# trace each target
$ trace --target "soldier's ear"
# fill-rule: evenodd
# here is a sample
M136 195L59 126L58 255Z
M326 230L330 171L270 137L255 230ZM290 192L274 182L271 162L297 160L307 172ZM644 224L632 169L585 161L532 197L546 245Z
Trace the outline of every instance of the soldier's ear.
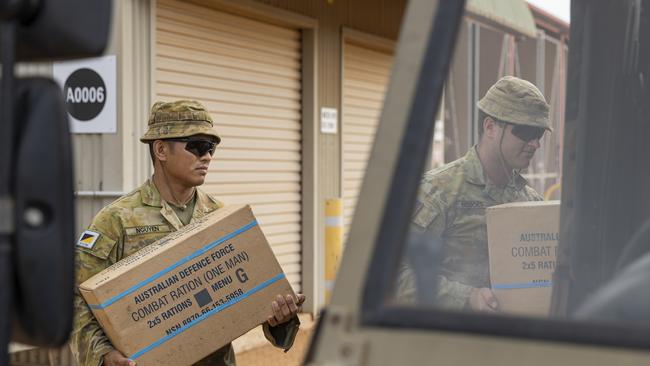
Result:
M485 135L489 138L494 138L498 136L498 133L497 135L499 123L491 117L487 115L483 121L483 130Z
M158 161L167 161L167 157L169 152L169 147L164 141L160 140L155 140L153 143L153 153L155 157Z

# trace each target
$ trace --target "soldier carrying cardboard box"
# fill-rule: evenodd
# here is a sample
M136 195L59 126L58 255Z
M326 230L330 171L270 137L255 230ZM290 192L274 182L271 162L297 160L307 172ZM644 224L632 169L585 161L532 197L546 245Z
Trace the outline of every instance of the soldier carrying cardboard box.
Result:
M213 128L213 121L206 108L196 101L181 100L169 103L158 102L153 105L148 123L148 130L140 140L148 144L154 167L154 175L141 186L105 207L96 215L88 229L83 232L77 243L77 284L81 283L115 263L199 218L224 206L219 201L197 188L204 183L212 156L221 139ZM87 304L77 291L75 297L75 311L73 331L70 344L74 356L80 366L115 365L136 365L114 348L90 310ZM297 317L298 309L305 299L303 295L294 296L279 294L269 307L269 317L263 328L267 339L277 347L289 349L293 343L300 323ZM228 344L194 365L235 365L235 358L232 346Z
M470 309L478 311L498 311L498 302L490 289L487 236L485 208L509 202L543 200L541 196L527 184L526 180L519 174L519 170L527 168L537 149L546 130L552 131L549 121L549 107L539 89L529 82L512 76L506 76L497 81L477 104L479 111L479 143L470 149L464 157L428 172L424 175L414 209L412 228L414 234L440 246L439 270L436 280L435 305L450 309ZM426 291L426 281L416 282L418 268L411 263L403 268L398 280L397 295L405 299L417 297L418 291Z

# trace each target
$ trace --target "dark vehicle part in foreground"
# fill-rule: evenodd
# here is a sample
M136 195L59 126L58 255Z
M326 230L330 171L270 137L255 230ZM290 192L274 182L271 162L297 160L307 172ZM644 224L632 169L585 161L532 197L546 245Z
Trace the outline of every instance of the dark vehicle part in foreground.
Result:
M59 87L51 80L43 78L14 79L14 66L16 61L44 61L96 56L102 53L106 45L109 32L111 1L54 0L50 1L22 0L2 0L0 4L0 48L2 67L0 104L0 366L8 365L7 347L10 340L41 346L55 346L64 344L71 330L74 277L74 214L71 140L67 116Z

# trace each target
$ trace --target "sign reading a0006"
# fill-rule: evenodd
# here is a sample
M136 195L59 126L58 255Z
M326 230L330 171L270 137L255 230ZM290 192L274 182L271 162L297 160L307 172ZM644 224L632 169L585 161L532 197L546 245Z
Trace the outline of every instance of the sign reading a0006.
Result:
M62 96L67 108L72 133L117 133L116 59L113 54L99 57L53 63L53 77L61 87Z
M106 101L106 86L100 75L92 69L86 68L80 68L69 75L65 83L63 92L68 111L74 118L80 121L87 121L91 120L99 115L103 109Z

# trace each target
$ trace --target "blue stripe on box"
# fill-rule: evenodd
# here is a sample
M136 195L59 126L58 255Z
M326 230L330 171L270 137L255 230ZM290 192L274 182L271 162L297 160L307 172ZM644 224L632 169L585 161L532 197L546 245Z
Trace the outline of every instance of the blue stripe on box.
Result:
M493 284L491 289L514 289L537 288L544 288L552 286L552 281L543 281L541 282L531 282L523 283L501 284Z
M163 344L177 335L196 325L211 316L243 300L257 292L265 288L281 279L286 278L283 272L274 277L254 287L250 290L244 293L244 294L216 307L202 315L186 325L164 337L135 353L128 358L134 360L155 348Z

